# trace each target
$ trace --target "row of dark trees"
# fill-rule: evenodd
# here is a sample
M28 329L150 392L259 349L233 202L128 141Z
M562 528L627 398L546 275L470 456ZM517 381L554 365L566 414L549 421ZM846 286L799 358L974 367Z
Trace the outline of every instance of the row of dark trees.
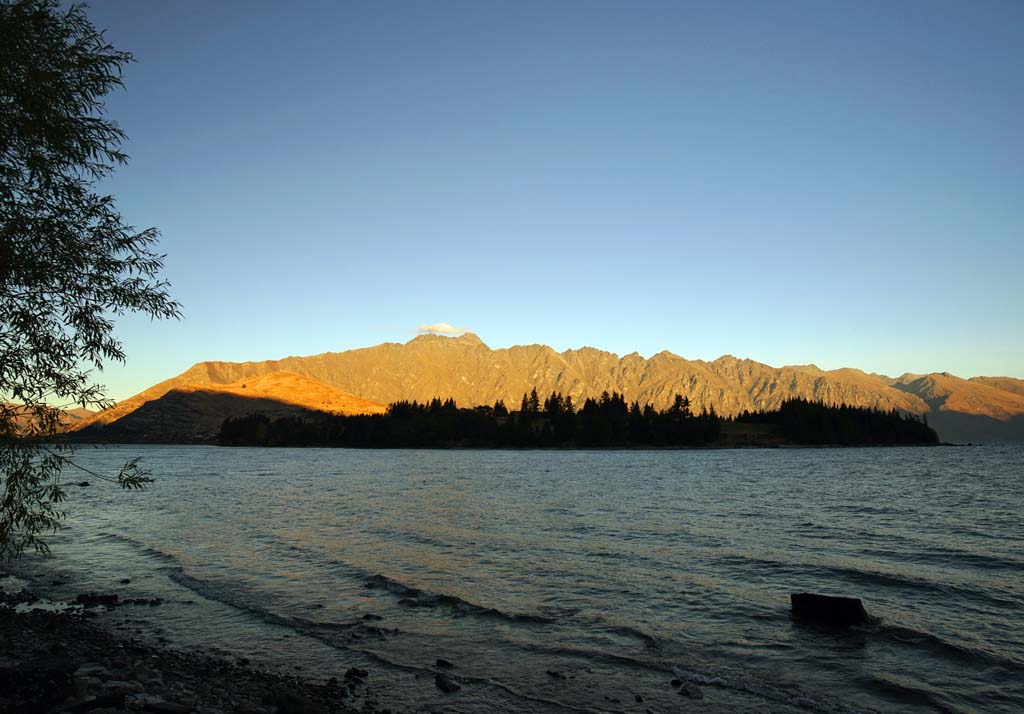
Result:
M904 414L895 409L885 410L845 405L831 406L802 399L786 400L776 411L745 412L735 417L735 422L769 424L777 426L785 440L804 445L852 445L863 444L896 445L939 444L937 433L928 425L927 416L919 417L913 414Z
M713 443L718 437L721 421L713 411L694 414L686 397L677 395L671 408L659 412L650 405L628 404L622 394L605 392L597 399L587 399L578 410L570 396L554 393L542 402L535 389L524 396L519 411L510 412L501 400L489 407L459 408L453 400L434 399L429 402L403 401L393 403L383 415L343 416L319 413L311 417L285 417L271 420L262 414L225 420L218 439L222 445L390 447L601 447L624 446L698 446Z
M454 400L402 401L391 404L386 414L345 416L323 413L305 417L270 418L259 414L224 421L218 441L227 446L326 446L367 448L462 447L490 448L517 447L566 448L707 446L718 442L724 426L734 421L774 425L786 441L799 444L884 444L937 443L935 432L912 415L846 406L835 407L803 400L789 400L777 411L742 414L734 419L721 419L712 408L695 414L687 397L677 394L671 406L661 412L649 404L628 403L619 392L604 393L597 399L589 398L577 409L570 396L554 393L542 401L536 391L524 395L518 411L510 412L501 400L490 406L459 408Z

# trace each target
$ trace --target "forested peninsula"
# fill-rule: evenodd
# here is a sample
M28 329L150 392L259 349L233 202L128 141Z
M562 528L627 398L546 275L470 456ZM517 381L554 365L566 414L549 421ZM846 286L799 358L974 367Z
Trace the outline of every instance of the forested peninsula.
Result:
M501 400L490 406L459 408L453 399L436 398L428 402L404 401L392 403L384 414L343 415L319 412L306 416L270 417L261 413L224 420L217 441L224 446L327 447L374 448L612 448L757 447L796 445L938 445L938 436L925 419L909 413L791 399L773 411L744 412L733 417L720 417L713 409L694 412L687 397L677 394L669 408L659 411L649 404L628 403L619 392L604 393L597 399L587 399L578 409L570 397L554 392L542 402L536 390L524 395L519 409L511 412Z

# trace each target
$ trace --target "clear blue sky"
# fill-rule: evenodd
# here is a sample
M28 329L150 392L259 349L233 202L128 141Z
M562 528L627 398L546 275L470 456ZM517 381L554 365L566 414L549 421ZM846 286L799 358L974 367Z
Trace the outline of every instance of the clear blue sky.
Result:
M648 356L666 348L688 358L712 359L726 352L776 365L806 363L889 373L938 371L1024 377L1024 4L1016 0L939 2L434 2L147 2L103 0L88 12L115 45L136 54L123 91L109 100L109 112L129 134L132 162L107 184L129 222L161 229L166 273L187 317L177 324L125 318L120 325L130 362L103 375L113 397L123 398L204 359L241 360L312 354L410 339L419 324L443 321L471 329L493 347L545 342L559 350L586 345Z

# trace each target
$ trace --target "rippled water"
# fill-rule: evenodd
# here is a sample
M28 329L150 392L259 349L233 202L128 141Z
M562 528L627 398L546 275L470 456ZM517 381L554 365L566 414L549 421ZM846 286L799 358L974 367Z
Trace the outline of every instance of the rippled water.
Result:
M56 539L53 560L27 560L18 569L55 597L90 589L166 598L161 608L121 608L107 616L113 624L167 637L178 647L202 646L327 678L353 665L369 667L382 704L403 711L747 711L1024 712L1024 449L1021 445L963 448L677 451L390 451L221 449L213 447L125 447L81 451L79 462L107 470L139 452L159 482L144 494L96 487L74 491L69 528ZM847 632L822 631L791 622L788 596L796 590L863 597L873 623ZM430 672L437 656L454 661L465 688L453 696L437 691ZM675 675L699 684L706 695L701 703L682 699L668 683Z

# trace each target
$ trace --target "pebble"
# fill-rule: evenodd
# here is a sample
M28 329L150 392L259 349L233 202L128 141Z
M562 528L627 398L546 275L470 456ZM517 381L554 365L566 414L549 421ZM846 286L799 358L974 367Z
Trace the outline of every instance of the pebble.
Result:
M351 668L345 672L344 679L349 681L356 680L354 681L364 680L368 677L369 673L366 669Z
M86 677L101 677L109 674L108 669L102 664L94 662L87 662L89 663L80 664L78 668L75 672L76 675Z
M169 702L158 699L150 699L144 706L144 711L156 714L189 714L194 711L194 707L188 705L175 702Z
M278 714L305 714L312 709L312 704L303 696L294 692L288 691L284 691L272 695L270 703L276 705Z
M108 680L102 684L102 688L112 694L129 694L142 692L143 688L141 684L133 681L117 680Z
M271 714L271 709L251 702L242 702L235 707L235 714Z
M77 674L73 678L73 682L76 687L81 687L86 691L98 689L102 687L105 678L103 678L92 676L81 676Z
M702 691L697 685L691 684L686 684L679 690L679 694L696 700L700 700L704 698L704 695Z
M235 707L235 714L269 714L271 710L264 706L250 702L243 702Z

